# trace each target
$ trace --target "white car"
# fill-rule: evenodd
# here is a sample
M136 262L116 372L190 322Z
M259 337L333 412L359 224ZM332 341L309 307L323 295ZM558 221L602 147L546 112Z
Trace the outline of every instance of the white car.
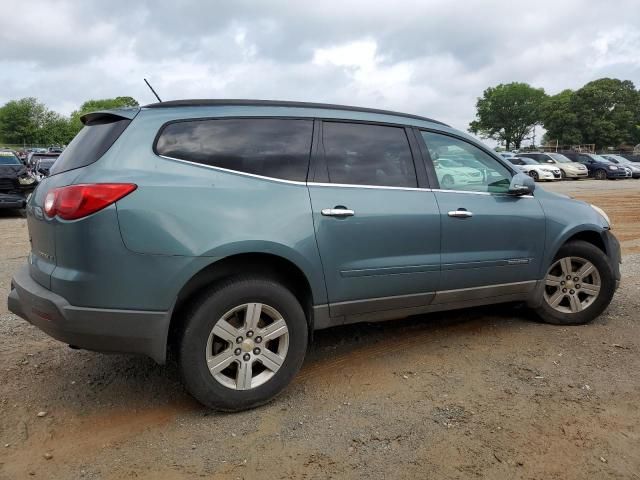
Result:
M512 157L507 160L519 169L530 176L536 181L549 180L551 181L556 180L561 180L562 177L560 169L556 167L543 165L532 159L527 157Z
M479 170L475 168L467 167L459 163L452 159L442 157L433 161L437 177L441 187L445 189L451 188L458 185L483 184L483 173Z

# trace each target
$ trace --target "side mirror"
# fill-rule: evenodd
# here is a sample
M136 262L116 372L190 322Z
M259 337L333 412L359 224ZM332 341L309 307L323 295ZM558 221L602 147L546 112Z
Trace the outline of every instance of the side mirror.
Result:
M522 173L518 173L512 177L509 188L508 194L516 196L527 195L533 193L536 187L533 179L529 175Z

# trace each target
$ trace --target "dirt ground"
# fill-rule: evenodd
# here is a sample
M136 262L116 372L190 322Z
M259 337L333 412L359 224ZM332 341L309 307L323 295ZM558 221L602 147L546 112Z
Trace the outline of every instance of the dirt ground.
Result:
M394 322L356 325L318 332L301 373L282 395L265 407L237 414L217 414L200 407L182 390L175 365L159 366L144 358L72 350L7 312L4 300L0 306L0 478L120 479L249 478L420 478L563 479L640 478L640 181L568 182L544 186L594 203L606 209L624 248L623 281L608 311L590 325L565 328L538 323L527 309L512 305L433 314ZM28 251L27 229L23 218L0 214L0 292L5 298L12 273L24 262Z

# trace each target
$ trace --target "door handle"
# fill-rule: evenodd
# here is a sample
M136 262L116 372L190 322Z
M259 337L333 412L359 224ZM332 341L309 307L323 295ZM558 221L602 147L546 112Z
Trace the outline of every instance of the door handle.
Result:
M464 209L460 208L456 210L448 212L448 216L458 218L469 218L473 216L473 213Z
M354 210L348 209L340 206L340 207L322 209L320 213L324 216L343 217L355 216Z

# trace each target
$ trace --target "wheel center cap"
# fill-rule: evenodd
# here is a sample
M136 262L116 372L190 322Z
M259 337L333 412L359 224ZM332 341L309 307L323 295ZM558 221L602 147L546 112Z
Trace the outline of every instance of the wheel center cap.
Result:
M574 288L574 282L572 280L568 280L567 282L566 280L566 287L571 289Z
M241 349L245 352L251 352L255 345L254 340L246 338L241 344Z

